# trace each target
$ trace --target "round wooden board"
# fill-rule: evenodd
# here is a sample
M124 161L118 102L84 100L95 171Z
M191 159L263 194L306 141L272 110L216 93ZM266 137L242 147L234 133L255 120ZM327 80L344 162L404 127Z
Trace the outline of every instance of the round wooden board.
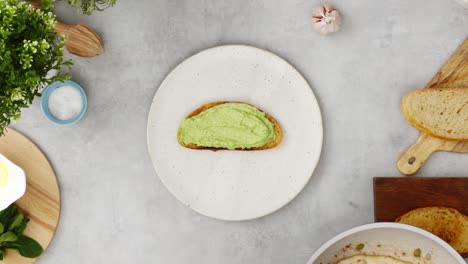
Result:
M16 203L22 212L29 216L30 221L25 231L25 234L35 239L46 249L54 236L58 222L60 213L60 195L58 183L54 172L48 160L38 147L26 137L14 130L9 128L5 136L0 137L0 153L2 154L25 171L27 179L27 187L25 195L19 200ZM14 250L8 250L5 258L2 263L7 264L26 264L35 263L37 259L30 259L22 257Z

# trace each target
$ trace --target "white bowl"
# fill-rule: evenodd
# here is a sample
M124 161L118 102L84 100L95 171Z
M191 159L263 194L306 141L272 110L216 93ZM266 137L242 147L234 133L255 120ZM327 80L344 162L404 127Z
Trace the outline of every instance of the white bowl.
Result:
M26 177L24 171L19 167L4 156L0 153L0 169L5 169L7 174L7 180L5 185L0 190L0 211L5 209L24 195L26 190Z
M436 236L424 230L412 226L395 223L374 223L353 228L342 233L336 236L327 242L317 250L307 263L310 264L332 264L337 262L338 260L358 254L391 256L395 258L417 264L464 264L466 263L460 255L448 244ZM421 249L421 258L414 257L414 250ZM355 249L358 244L364 244L364 248L360 250Z

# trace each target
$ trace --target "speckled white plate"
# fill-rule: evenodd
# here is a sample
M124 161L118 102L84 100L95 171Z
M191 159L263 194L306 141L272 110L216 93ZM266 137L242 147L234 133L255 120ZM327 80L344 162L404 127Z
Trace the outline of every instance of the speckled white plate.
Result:
M170 192L185 205L206 216L226 220L244 220L256 218L272 213L290 202L303 188L310 178L318 162L322 148L323 130L320 109L313 92L303 77L288 63L274 54L257 48L245 46L222 46L203 51L189 58L176 67L165 79L156 93L149 114L147 133L149 150L156 172ZM284 134L283 142L274 149L259 151L219 151L187 149L179 145L176 139L178 127L187 115L205 103L224 100L245 102L256 106L273 116L282 126Z

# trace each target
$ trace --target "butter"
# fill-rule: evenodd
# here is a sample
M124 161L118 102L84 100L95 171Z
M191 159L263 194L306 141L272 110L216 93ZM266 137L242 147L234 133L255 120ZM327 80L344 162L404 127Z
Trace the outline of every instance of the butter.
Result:
M192 144L202 147L222 148L233 149L245 149L263 146L275 140L276 134L274 125L263 112L252 106L244 103L225 103L210 108L193 117L187 118L182 122L178 132L178 141L183 145Z

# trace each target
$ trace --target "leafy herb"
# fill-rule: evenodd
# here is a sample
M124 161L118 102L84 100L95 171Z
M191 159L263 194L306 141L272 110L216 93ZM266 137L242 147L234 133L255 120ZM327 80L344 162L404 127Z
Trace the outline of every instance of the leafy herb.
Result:
M115 5L116 4L116 0L66 0L70 5L80 11L84 14L86 15L90 15L95 11L102 11L105 9ZM55 1L56 0L42 0L42 3L45 8L51 7Z
M5 233L4 232L1 236L0 234L0 244L2 243L16 241L18 238L13 232L9 231Z
M83 14L89 15L95 11L102 11L107 8L116 4L116 0L67 0L70 5L78 9L82 10Z
M9 231L14 229L20 226L24 219L24 215L20 214L18 214L18 216L17 214L8 228Z
M10 243L10 247L15 249L19 251L20 255L24 257L31 258L35 258L41 255L43 251L42 247L38 242L31 238L26 236L19 236L17 240Z
M22 213L18 213L18 209L16 205L12 204L6 209L0 212L0 260L3 260L6 254L6 249L12 249L16 250L23 256L29 258L35 258L41 255L43 251L42 246L38 242L31 238L22 234L26 226L30 219Z
M55 0L39 0L40 2L41 9L45 10L49 10L53 8L53 5ZM30 0L29 0L27 1L32 1Z
M36 96L40 96L42 87L53 82L66 80L70 77L61 73L62 66L71 66L71 62L63 59L64 38L57 40L54 30L56 19L53 13L35 9L28 3L17 0L0 0L0 136L4 133L5 129L12 121L20 118L22 108L28 107ZM52 70L57 70L57 75L47 78L47 73Z

